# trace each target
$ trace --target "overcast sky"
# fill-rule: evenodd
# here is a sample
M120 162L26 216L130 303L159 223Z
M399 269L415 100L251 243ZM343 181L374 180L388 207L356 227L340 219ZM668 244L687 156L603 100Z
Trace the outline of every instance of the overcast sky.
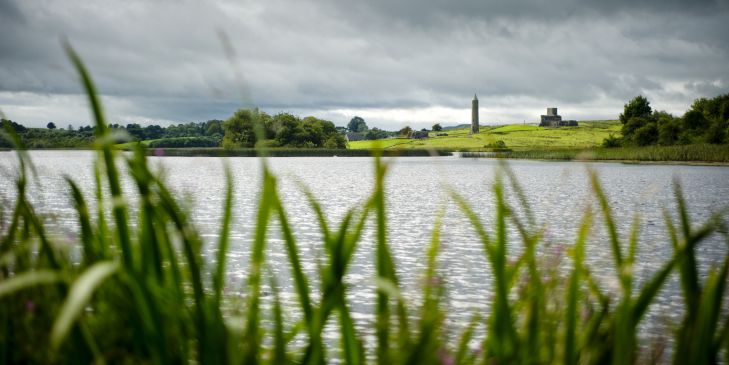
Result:
M536 122L548 107L557 107L564 119L615 119L629 99L639 94L647 96L654 108L682 115L696 97L710 97L729 92L729 0L678 1L674 0L626 1L534 0L527 1L479 0L261 1L131 0L0 0L0 109L5 117L29 126L43 126L51 120L60 126L90 124L90 115L77 78L59 41L65 36L86 62L102 95L110 121L120 123L163 124L228 118L239 107L254 105L269 113L285 111L302 116L312 115L344 125L356 114L366 119L369 126L396 130L406 125L418 128L469 122L472 94L479 94L481 124Z

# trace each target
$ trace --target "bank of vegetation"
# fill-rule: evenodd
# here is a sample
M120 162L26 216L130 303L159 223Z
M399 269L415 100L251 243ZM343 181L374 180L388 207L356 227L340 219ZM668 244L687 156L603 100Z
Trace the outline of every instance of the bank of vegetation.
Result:
M186 123L162 127L158 125L150 125L143 127L135 123L123 125L116 123L109 124L110 136L117 144L125 143L129 146L137 142L147 144L158 144L165 147L200 147L213 145L219 146L222 140L224 131L222 127L223 121L217 120L211 120L201 123ZM48 123L46 128L30 128L11 120L1 119L0 125L13 129L25 147L31 149L62 148L76 148L85 149L92 148L96 133L96 126L80 126L76 127L69 125L65 129L52 122ZM9 148L13 146L12 141L7 138L0 136L0 147Z
M709 99L704 98L696 99L689 109L680 118L666 112L653 110L647 98L638 96L629 101L620 115L621 133L609 136L603 140L600 148L576 149L572 148L552 149L532 149L515 151L498 155L510 158L578 160L611 160L660 162L664 161L687 162L706 162L729 163L729 93Z
M622 137L615 136L602 143L606 147L629 146L648 146L657 145L662 146L700 144L729 144L729 93L709 99L703 98L696 99L689 110L679 117L674 116L664 111L653 110L647 98L639 95L624 105L624 112L620 114L619 119L622 124Z
M124 125L114 123L107 126L110 131L110 135L118 148L132 149L138 142L150 148L183 148L222 147L230 150L251 148L255 147L299 149L347 149L346 137L332 122L312 117L301 118L288 113L280 113L272 116L254 109L240 109L227 120L210 120L199 123L187 123L167 126L151 125L143 127L135 123ZM13 129L25 147L33 149L56 148L92 148L97 126L90 126L59 128L55 123L49 122L46 128L29 128L11 120L2 119L0 123ZM0 136L0 148L12 148L12 141Z
M624 161L647 162L676 162L699 163L729 163L729 145L695 144L697 145L654 146L636 147L638 146L610 148L570 149L553 149L509 151L485 154L481 152L461 152L461 157L492 157L522 159L567 160L584 161Z
M388 165L375 157L372 195L334 222L313 195L304 188L322 237L319 247L324 252L314 278L306 274L300 263L302 251L292 229L273 174L262 158L263 174L243 299L225 288L235 191L232 175L228 172L218 241L205 243L184 205L149 166L140 145L133 155L118 156L92 83L77 56L68 50L80 73L96 118L96 190L84 191L70 178L66 179L75 209L79 235L71 246L61 244L45 229L44 220L27 195L33 164L22 150L18 152L17 193L3 210L0 233L0 361L6 363L77 363L320 364L328 362L398 364L498 364L523 363L604 364L656 363L670 358L675 364L710 364L729 361L729 321L725 307L729 254L715 258L720 264L700 276L696 253L713 233L726 235L725 216L719 213L702 223L689 217L681 189L677 186L675 214L666 214L667 242L674 252L654 273L640 281L634 272L639 222L626 237L616 232L616 220L596 175L590 177L597 203L585 211L569 252L571 260L560 266L539 253L549 244L511 172L505 166L492 185L494 222L487 226L463 197L452 191L451 197L474 229L490 271L489 311L475 314L466 328L455 328L446 321L449 309L444 299L450 281L439 272L441 222L433 222L419 301L404 297L390 247L385 189ZM374 228L374 277L376 301L372 340L356 330L346 275L368 224ZM684 311L661 342L641 346L639 328L672 274L679 276ZM604 288L585 261L585 247L592 238L593 221L604 225L613 257L616 289ZM299 307L282 308L278 279L270 270L269 248L282 244ZM134 190L123 190L122 178L133 180ZM270 240L271 229L279 229L282 240ZM520 239L509 243L510 230L518 231ZM338 340L333 343L324 330L336 332ZM203 260L203 252L211 252L215 259ZM98 202L98 209L88 203L92 195Z
M155 148L146 150L147 155L160 156L210 157L370 157L376 155L391 157L414 157L437 156L450 156L454 154L450 151L410 150L363 150L341 149L312 148L308 149L294 148L237 148L233 149L215 148Z
M346 137L340 133L332 122L312 117L300 118L290 113L281 113L271 116L256 109L240 109L230 118L223 123L225 132L222 144L223 148L234 149L258 147L273 148L278 147L314 149L312 148L342 149L346 148Z

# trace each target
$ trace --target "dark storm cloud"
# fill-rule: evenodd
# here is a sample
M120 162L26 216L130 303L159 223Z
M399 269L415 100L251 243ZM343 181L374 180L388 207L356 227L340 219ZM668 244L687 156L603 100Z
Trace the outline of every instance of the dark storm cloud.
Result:
M398 1L376 0L364 1L361 5L375 12L405 19L426 19L438 17L450 18L456 16L471 18L494 18L499 17L549 20L558 21L568 16L577 16L597 14L601 16L610 16L620 12L628 12L645 11L653 13L663 13L676 12L692 14L709 14L726 9L728 2L724 0L645 0L641 1L629 0L570 0L548 1L537 0L517 1L493 1L471 0L452 1L446 0L402 0Z
M481 96L484 121L533 120L545 106L559 106L574 113L575 118L614 118L628 99L640 93L648 95L655 107L679 113L695 98L729 91L729 4L728 0L678 1L487 1L406 0L402 1L223 1L172 0L116 2L104 1L0 0L0 108L11 118L38 124L53 117L83 119L88 117L80 97L78 81L60 47L61 36L67 37L86 61L100 89L107 97L111 116L120 121L193 121L228 117L237 106L253 103L270 112L290 110L330 117L342 125L354 114L364 114L388 129L410 123L427 127L434 121L459 122L469 119L467 110L473 91ZM236 54L232 66L217 32L223 30Z

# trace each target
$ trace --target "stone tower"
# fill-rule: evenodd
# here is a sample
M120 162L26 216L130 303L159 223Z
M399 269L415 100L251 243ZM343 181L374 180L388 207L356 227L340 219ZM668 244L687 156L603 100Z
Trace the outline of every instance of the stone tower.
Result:
M474 97L472 101L472 111L471 132L473 134L475 134L479 132L479 121L478 100L476 94L474 94Z

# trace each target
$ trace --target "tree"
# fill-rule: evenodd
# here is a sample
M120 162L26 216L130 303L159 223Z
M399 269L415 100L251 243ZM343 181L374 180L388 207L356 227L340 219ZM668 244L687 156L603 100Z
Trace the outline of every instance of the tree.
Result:
M637 129L634 134L633 139L636 144L640 146L645 146L655 144L658 139L658 130L655 123L648 123L643 126Z
M641 117L650 116L652 112L649 101L641 95L634 97L629 103L624 105L624 112L620 114L619 118L622 124L627 124L631 118L636 117Z
M304 142L305 138L303 138L304 131L303 130L299 118L289 113L280 113L272 117L272 123L275 128L275 139L280 146L289 146L294 147L298 146Z
M657 123L658 129L658 139L657 141L659 145L672 145L678 143L682 130L682 126L680 120L665 112L658 113Z
M347 126L347 129L351 132L365 132L369 129L368 128L363 118L362 118L358 116L354 116L350 121Z
M208 120L205 124L205 135L211 136L214 135L218 134L219 135L223 135L224 133L223 126L222 128L223 121L219 120Z
M240 109L233 114L233 116L224 122L223 127L225 132L223 140L223 147L227 149L245 147L254 147L256 140L254 128L254 112L249 109Z
M399 135L403 137L409 138L413 130L412 129L410 126L407 126L399 130Z
M651 144L656 142L658 138L658 129L656 125L656 119L652 114L652 110L648 100L640 94L624 105L624 112L620 114L619 118L623 125L622 130L623 137L626 142L641 145ZM641 137L636 137L637 130L641 130Z
M375 140L387 138L388 134L386 131L380 129L375 127L367 132L365 136L366 141L367 140Z
M136 123L129 123L131 124L127 124L125 128L127 132L133 139L138 141L143 140L145 139L145 135L144 131L140 125Z
M432 131L437 132L443 131L442 130L442 128L440 124L438 123L437 123L431 127Z
M7 119L0 119L0 132L4 131L5 125L9 125L16 133L23 133L27 131L26 127L20 124Z
M343 149L347 147L347 143L345 138L341 133L336 133L330 135L326 140L323 145L324 148L331 149Z
M161 126L157 125L150 125L143 128L144 135L144 139L150 140L151 139L158 139L163 137L165 133L165 131ZM223 135L222 131L220 132L221 136Z
M701 111L695 110L690 110L684 114L684 127L689 130L697 132L703 131L709 126L710 122Z
M705 134L705 142L713 144L720 144L726 141L726 133L724 123L718 122L718 121L711 124L707 130Z
M50 122L47 124L47 128L52 130L57 128L55 124L56 123Z

